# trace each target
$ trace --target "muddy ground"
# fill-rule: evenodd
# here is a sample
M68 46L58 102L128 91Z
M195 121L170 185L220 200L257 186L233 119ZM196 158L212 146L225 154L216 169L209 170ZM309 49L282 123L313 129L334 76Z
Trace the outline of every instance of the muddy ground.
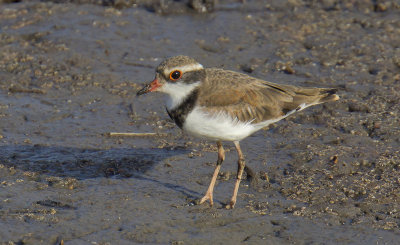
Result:
M184 1L16 1L0 1L0 244L208 244L398 244L400 237L400 8L399 1L251 1L207 1L192 1L190 6ZM215 206L193 205L194 201L202 196L207 188L216 158L215 143L190 137L181 132L165 114L162 94L151 94L137 98L135 94L143 82L153 79L155 67L166 57L179 54L190 55L207 67L220 67L246 73L269 81L289 84L338 88L342 100L307 109L254 134L241 142L249 166L258 174L254 181L243 181L240 188L238 202L234 210L224 210L223 205L231 196L236 168L236 155L232 143L224 142L228 152L215 191ZM156 137L108 137L108 132L158 132Z

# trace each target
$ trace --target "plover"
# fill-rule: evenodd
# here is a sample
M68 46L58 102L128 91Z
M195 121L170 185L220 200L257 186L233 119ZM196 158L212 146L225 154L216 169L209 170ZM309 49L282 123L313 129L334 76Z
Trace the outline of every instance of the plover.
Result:
M311 88L288 85L276 84L233 71L213 68L205 68L194 59L186 56L177 56L166 59L156 69L155 79L138 91L137 95L158 91L166 94L166 109L168 114L181 129L195 136L216 140L218 149L218 160L207 191L198 203L202 204L208 200L213 206L213 191L221 165L225 158L225 152L221 141L233 141L238 154L238 167L233 194L226 208L233 208L236 203L238 190L245 164L244 156L241 150L239 142L257 131L310 106L338 100L337 90L330 88Z

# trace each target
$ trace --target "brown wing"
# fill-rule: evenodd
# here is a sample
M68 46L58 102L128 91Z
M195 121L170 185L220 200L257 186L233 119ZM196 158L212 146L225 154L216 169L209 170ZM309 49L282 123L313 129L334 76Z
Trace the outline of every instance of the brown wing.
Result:
M256 123L283 116L289 112L299 107L299 105L304 103L307 105L322 103L322 98L328 98L325 94L330 89L308 88L304 88L288 85L281 85L268 82L245 75L240 73L218 69L206 69L207 74L205 84L200 90L199 103L202 106L207 107L207 110L212 113L217 113L222 110L238 120L246 122L251 121Z
M200 88L199 105L206 107L208 111L217 113L218 111L222 110L241 121L248 121L259 122L274 118L279 117L285 114L282 110L283 103L289 103L293 101L294 92L288 87L283 87L279 85L266 82L251 77L244 74L217 69L207 69L207 79L204 86Z

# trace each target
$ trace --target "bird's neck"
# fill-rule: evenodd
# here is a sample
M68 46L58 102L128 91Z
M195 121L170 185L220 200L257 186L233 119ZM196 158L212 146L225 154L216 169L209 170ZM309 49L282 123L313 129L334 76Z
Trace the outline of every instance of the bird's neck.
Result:
M199 89L194 89L190 94L186 96L184 100L179 104L171 109L167 108L166 107L169 117L174 120L178 127L182 128L187 116L194 108L196 104L198 97L199 93Z
M171 111L177 108L183 104L188 97L192 96L193 93L200 84L200 82L191 83L189 84L181 82L176 82L178 83L168 83L162 86L162 90L159 90L167 94L167 97L165 102L167 110Z

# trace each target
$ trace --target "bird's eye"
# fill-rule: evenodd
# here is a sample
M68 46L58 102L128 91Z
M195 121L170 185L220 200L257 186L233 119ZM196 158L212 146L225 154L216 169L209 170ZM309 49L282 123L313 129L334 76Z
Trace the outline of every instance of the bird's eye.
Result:
M174 81L179 79L180 77L181 79L182 73L182 72L178 70L174 70L176 71L172 71L170 74L169 78Z

